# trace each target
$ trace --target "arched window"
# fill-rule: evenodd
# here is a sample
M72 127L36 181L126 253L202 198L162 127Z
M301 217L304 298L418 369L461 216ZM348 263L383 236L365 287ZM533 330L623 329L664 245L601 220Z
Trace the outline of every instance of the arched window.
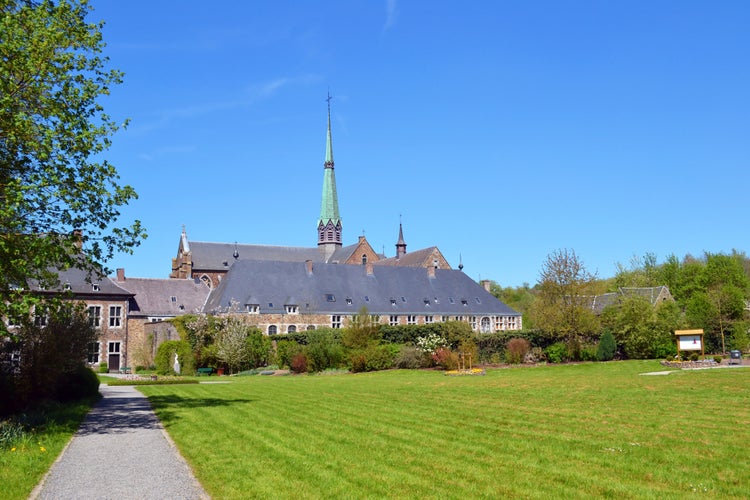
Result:
M287 333L295 333L297 330L296 325L289 325L287 329Z
M315 325L308 325L307 328L308 331L311 331L316 329Z
M200 277L200 279L201 281L210 288L212 288L212 282L211 278L208 275L204 274Z
M482 333L490 333L491 331L491 322L489 317L482 317L480 323L480 328Z
M362 265L365 265L367 262L367 255L365 254L363 254L361 259Z
M277 326L275 325L270 325L268 328L268 335L273 335L277 334Z

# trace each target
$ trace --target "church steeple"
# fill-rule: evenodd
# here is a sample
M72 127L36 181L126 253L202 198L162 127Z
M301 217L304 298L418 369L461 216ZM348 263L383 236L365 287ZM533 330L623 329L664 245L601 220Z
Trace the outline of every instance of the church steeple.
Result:
M326 147L324 166L324 175L320 217L318 224L318 245L322 252L326 262L336 249L342 245L342 226L339 211L335 178L330 115L330 105L331 97L329 93L327 97L328 107L328 117Z
M398 240L396 244L396 258L399 259L406 254L406 244L404 240L401 221L399 224L399 235Z

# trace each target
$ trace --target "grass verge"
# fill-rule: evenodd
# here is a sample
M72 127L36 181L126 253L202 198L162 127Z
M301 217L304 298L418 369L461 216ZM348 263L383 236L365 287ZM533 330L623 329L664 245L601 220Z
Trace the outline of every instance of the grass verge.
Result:
M750 455L746 450L750 417L750 372L745 369L679 371L666 376L644 376L639 374L664 370L655 360L490 370L482 377L447 377L435 371L394 371L343 376L248 377L232 379L230 384L142 387L164 425L210 495L217 498L500 497L546 498L563 497L682 498L694 495L727 498L746 498Z
M27 498L29 494L49 469L77 429L89 410L96 400L92 399L84 402L65 404L52 404L38 408L6 421L0 422L0 485L2 485L2 499L20 499Z

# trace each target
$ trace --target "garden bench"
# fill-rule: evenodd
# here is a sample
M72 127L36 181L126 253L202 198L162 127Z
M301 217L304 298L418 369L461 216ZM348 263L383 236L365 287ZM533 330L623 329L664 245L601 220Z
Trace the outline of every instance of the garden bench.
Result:
M209 367L206 367L202 368L198 368L197 371L199 376L204 374L209 376L212 374L213 370L214 369Z
M129 367L121 367L118 371L122 374L130 374L131 372L131 368Z

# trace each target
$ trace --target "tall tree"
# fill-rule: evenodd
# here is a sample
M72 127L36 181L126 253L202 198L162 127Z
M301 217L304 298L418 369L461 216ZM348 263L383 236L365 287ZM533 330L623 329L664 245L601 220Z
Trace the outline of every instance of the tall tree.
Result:
M49 288L56 284L56 270L76 265L99 271L98 265L122 251L129 252L146 236L138 220L127 226L116 226L121 208L137 197L132 187L120 184L117 170L101 157L110 145L110 138L120 127L103 109L100 98L109 94L111 86L121 83L123 73L107 67L109 59L103 56L102 23L91 23L85 20L91 9L86 0L33 1L29 0L0 0L0 315L5 315L8 304L31 306L33 299L21 291L32 279Z
M594 334L599 328L598 322L591 308L591 296L595 294L597 283L596 275L589 272L573 250L563 249L554 252L548 256L542 267L538 284L539 294L531 315L535 326L562 340L577 341L580 336Z

